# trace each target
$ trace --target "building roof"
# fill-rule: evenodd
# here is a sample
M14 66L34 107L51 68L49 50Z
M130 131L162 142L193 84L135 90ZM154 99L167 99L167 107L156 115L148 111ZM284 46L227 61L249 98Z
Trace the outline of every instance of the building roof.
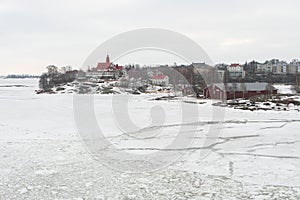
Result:
M102 62L98 63L98 64L96 69L99 70L106 70L111 66L112 62Z
M211 86L215 86L224 91L225 91L225 87L224 83L213 83L215 84L206 85L208 86L204 89L211 87Z
M267 84L269 83L261 82L263 83L227 83L224 85L223 83L219 83L211 84L210 86L214 85L220 89L224 91L226 87L227 92L228 91L230 91L234 89L236 91L263 91L271 89L273 90L277 90L276 88L271 85Z
M262 91L272 89L272 90L276 90L271 84L271 86L267 83L263 82L265 83L227 83L226 86L227 91L229 91L233 89L234 88L236 88L235 91Z
M151 79L157 79L155 80L160 79L165 79L166 75L155 75L157 76L152 76Z
M229 66L231 67L240 67L241 65L237 63L234 63Z
M211 66L209 65L204 62L203 63L199 62L201 63L192 63L192 66L198 68L196 67L204 68L208 68Z
M123 70L124 68L124 66L116 65L115 64L115 68L118 70Z

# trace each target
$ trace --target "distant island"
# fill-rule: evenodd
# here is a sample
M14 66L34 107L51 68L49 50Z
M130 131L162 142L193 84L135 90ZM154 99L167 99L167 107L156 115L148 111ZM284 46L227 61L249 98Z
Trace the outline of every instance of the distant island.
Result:
M38 75L21 74L10 74L6 76L0 76L0 78L9 79L18 79L33 78L40 78L40 76Z
M244 86L247 83L268 83L260 85L267 85L270 89L273 84L286 84L293 85L294 90L300 92L300 61L295 59L288 63L288 62L277 59L268 60L262 63L256 61L246 62L243 64L236 63L228 64L218 64L211 66L205 63L194 63L187 65L177 65L175 62L174 65L158 65L157 67L149 66L141 66L137 64L121 65L112 62L107 54L105 62L99 62L93 66L88 66L86 70L75 70L70 66L59 67L52 65L47 66L47 72L43 73L40 77L39 85L40 89L37 93L55 93L59 92L70 93L117 93L121 91L113 90L110 87L123 88L133 93L142 93L159 90L162 91L172 90L181 91L187 95L193 94L204 95L203 90L213 83L223 83L230 86L230 83L239 83ZM179 83L179 78L182 78L188 85L192 87L192 91L187 90L185 84ZM72 86L71 91L64 90ZM30 76L23 75L19 78ZM265 88L265 92L271 90Z

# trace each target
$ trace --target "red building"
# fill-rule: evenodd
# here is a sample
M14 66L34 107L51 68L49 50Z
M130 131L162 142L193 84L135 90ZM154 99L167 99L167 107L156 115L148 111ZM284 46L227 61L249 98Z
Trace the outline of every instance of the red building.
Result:
M99 71L108 71L119 70L123 70L124 67L123 66L119 66L118 64L115 65L111 62L110 61L109 55L107 55L106 58L106 62L99 62L97 65L96 70Z
M96 68L92 68L92 70L88 70L86 73L86 77L90 78L101 79L115 79L119 78L122 74L121 72L124 68L124 67L117 64L113 64L110 60L109 55L107 55L106 58L106 62L100 62L98 63Z
M218 84L214 84L210 85L204 89L204 94L205 98L215 99L226 100L224 99L248 98L256 96L264 95L277 94L277 89L274 88L271 84L265 83L229 83L225 84L221 83L216 83Z

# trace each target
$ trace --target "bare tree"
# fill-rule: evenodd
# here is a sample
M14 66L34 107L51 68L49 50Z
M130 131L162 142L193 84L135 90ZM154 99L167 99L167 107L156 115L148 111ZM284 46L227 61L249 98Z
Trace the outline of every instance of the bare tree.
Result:
M234 82L233 84L232 82L231 88L231 92L233 92L234 98L235 100L236 98L236 92L238 88L237 85L238 84Z
M53 65L48 65L50 66L47 66L48 73L49 75L53 74L57 74L58 72L58 67L57 67Z
M271 83L268 83L266 87L266 90L268 91L268 95L270 98L273 94L273 89L274 89Z
M246 85L243 81L240 86L240 88L243 94L243 98L245 98L245 93L247 90L247 89Z

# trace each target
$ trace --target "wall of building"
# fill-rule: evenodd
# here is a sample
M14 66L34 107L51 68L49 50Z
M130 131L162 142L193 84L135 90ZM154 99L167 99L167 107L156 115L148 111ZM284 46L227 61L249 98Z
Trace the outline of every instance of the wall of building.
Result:
M267 90L259 91L244 91L246 92L239 91L233 92L227 91L226 93L226 97L223 95L225 95L224 91L217 87L211 86L210 86L204 89L204 97L210 99L218 99L222 100L224 98L228 99L243 98L250 99L248 98L262 95L269 95L270 93L271 92ZM273 94L277 94L277 90L273 90L272 93Z
M204 97L210 99L218 99L223 100L221 99L226 99L225 94L223 90L217 87L215 87L212 85L204 89Z
M244 98L248 99L252 97L263 95L269 95L270 93L270 91L266 90L262 91L245 91L247 92L238 91L234 93L235 92L227 92L227 99L242 98ZM273 93L271 94L277 94L277 91L275 90L271 92Z

